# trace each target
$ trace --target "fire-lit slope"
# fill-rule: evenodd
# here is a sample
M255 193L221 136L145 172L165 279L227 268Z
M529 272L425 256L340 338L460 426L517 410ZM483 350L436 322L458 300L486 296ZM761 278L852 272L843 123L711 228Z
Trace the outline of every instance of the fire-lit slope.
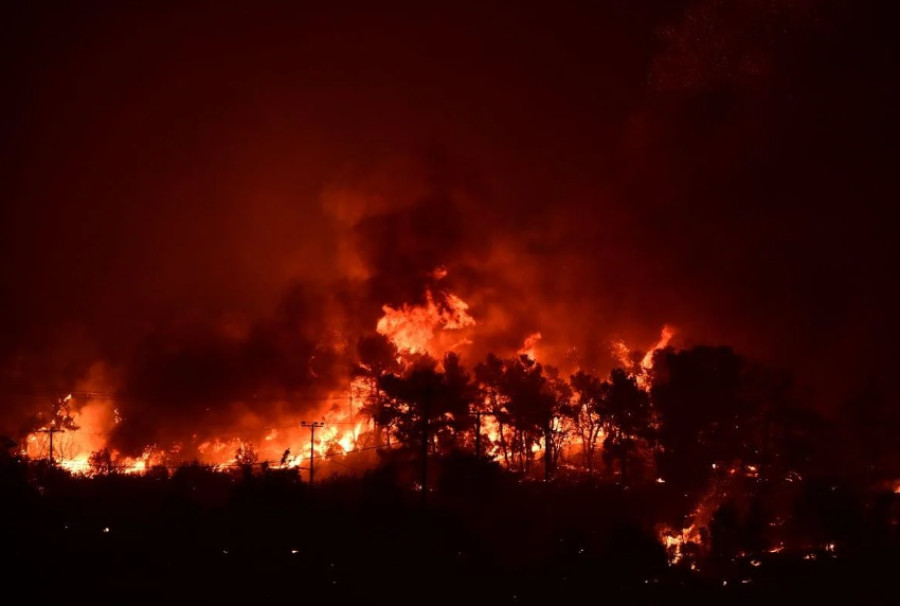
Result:
M312 455L325 460L378 447L380 438L374 435L372 421L363 410L376 394L377 386L369 379L348 374L337 381L337 386L319 395L300 395L300 409L286 393L264 406L249 407L238 392L215 411L206 406L213 429L181 416L184 426L167 431L172 419L149 419L156 429L135 453L122 451L115 439L121 424L128 420L118 410L134 396L126 392L69 396L55 405L55 421L41 425L25 439L24 453L34 459L50 457L49 428L68 428L66 433L54 433L53 458L63 466L77 473L97 473L114 468L131 472L147 470L155 465L172 465L193 460L212 465L228 466L264 463L275 466L308 466L311 432L300 425L301 420L323 422L325 426L316 432ZM394 346L400 371L420 356L430 356L440 361L446 353L458 352L470 345L478 323L464 300L450 291L425 289L424 303L382 307L383 314L377 321L374 329ZM508 439L495 414L483 416L484 454L506 461L501 452ZM525 337L521 348L507 353L536 361L540 332ZM664 347L673 334L667 326L659 342L646 355L635 371L642 386L654 349ZM311 372L318 352L335 346L320 344L310 351L307 372ZM565 420L557 419L557 435L564 435L570 428ZM535 441L529 448L535 456L543 451L544 444ZM567 439L555 446L574 452L574 443ZM440 268L432 275L439 281L447 275L446 269ZM627 351L622 342L613 346L618 353ZM158 407L158 414L166 414L167 407ZM283 324L282 330L291 330L291 324ZM233 366L238 373L248 370ZM190 358L175 358L183 363Z

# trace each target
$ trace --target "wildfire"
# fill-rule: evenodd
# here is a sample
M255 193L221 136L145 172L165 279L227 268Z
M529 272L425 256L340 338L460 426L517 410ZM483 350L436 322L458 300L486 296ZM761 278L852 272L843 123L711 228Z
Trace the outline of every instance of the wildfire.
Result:
M656 352L666 348L675 334L675 329L665 324L661 330L659 339L645 351L643 355L629 348L624 341L620 340L611 342L611 350L616 359L621 363L624 368L631 370L641 388L645 390L649 388L650 372L653 367L653 357ZM635 359L640 355L640 360Z
M258 441L238 436L219 436L190 444L186 453L183 444L177 443L166 449L150 445L139 456L126 456L114 449L107 448L111 432L120 421L119 410L108 401L96 400L81 404L70 395L58 402L51 422L25 437L23 454L33 459L51 459L49 428L53 429L52 457L54 464L74 475L91 476L112 473L143 474L158 466L170 466L192 459L220 470L247 465L267 464L273 467L298 467L309 462L309 432L295 419L286 419L277 427L264 428L258 435ZM314 435L313 454L317 459L328 460L354 452L361 437L370 430L370 422L360 411L361 403L372 386L362 379L355 379L347 390L334 393L324 398L317 414L326 425Z
M701 547L703 543L703 536L698 525L695 523L687 527L680 530L666 529L661 532L661 540L666 550L669 562L672 565L682 562L687 554L688 546L693 546L695 549Z
M660 337L656 343L649 349L641 361L641 367L645 372L651 370L653 366L653 356L656 351L666 348L673 337L675 333L673 328L667 325L664 325L661 331Z
M273 468L306 468L312 457L319 461L336 461L353 453L392 445L389 428L377 427L363 409L377 388L371 377L355 377L345 387L327 394L316 404L304 407L305 415L281 413L265 420L252 416L240 419L232 428L203 436L197 427L190 441L159 447L150 444L140 456L127 456L107 446L113 430L124 420L115 399L80 400L70 395L56 402L50 423L26 437L24 454L34 459L51 458L48 428L54 426L53 462L72 473L89 475L107 473L144 473L157 466L172 466L191 460L220 469L267 465ZM376 322L376 331L390 340L398 350L403 365L414 355L426 354L440 360L444 354L468 343L465 330L477 325L465 300L447 290L424 290L424 304L383 305L383 316ZM504 403L486 397L480 419L480 454L507 465L525 467L547 449L546 436L528 437L519 428L502 422L498 414L506 414ZM656 344L638 356L622 342L613 343L615 353L637 378L640 386L646 389L654 351L667 346L675 331L665 325ZM572 419L558 415L553 417L551 435L561 465L567 465L567 457L580 456ZM515 353L537 362L541 331L528 335ZM593 437L601 450L608 428L598 427ZM438 267L431 276L438 281L446 276L446 268ZM281 410L297 410L290 402L273 403ZM314 432L308 425L317 422Z
M680 529L674 529L670 527L662 527L659 533L660 539L666 550L670 565L674 565L685 560L689 553L700 553L708 549L709 525L716 510L721 503L724 495L719 486L714 482L691 514L687 517L686 526Z
M448 292L441 292L437 303L430 289L425 291L426 301L424 305L411 305L405 304L396 309L388 305L383 306L384 315L379 319L376 328L377 332L389 338L401 353L416 354L429 354L435 356L455 348L464 343L464 339L457 339L449 343L439 338L438 331L458 331L477 324L468 311L469 307L460 297Z
M54 405L54 413L49 421L27 436L25 443L25 454L32 459L55 458L61 466L71 471L83 471L88 468L88 458L91 453L104 447L107 435L117 423L112 409L105 402L90 400L80 406L73 394L68 394Z
M517 351L518 355L525 356L531 360L537 360L537 347L542 337L541 332L535 332L525 338L522 348Z

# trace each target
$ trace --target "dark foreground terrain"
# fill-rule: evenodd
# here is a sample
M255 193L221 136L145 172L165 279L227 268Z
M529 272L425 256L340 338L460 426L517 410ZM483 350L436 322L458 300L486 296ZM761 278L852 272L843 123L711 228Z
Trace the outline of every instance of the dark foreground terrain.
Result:
M522 482L493 467L466 460L446 464L423 512L418 493L398 485L396 470L389 465L360 478L330 478L311 488L290 471L224 474L193 466L136 477L115 475L83 479L16 460L3 462L1 514L4 595L92 603L188 603L251 604L275 601L369 604L428 603L670 603L674 600L713 603L788 603L835 603L852 594L854 603L896 603L896 574L899 569L895 495L883 494L874 506L839 499L825 503L802 528L830 542L824 549L749 552L746 547L761 538L729 531L720 520L713 538L713 549L690 560L699 571L691 570L687 560L671 566L655 529L673 496L659 485L628 489L587 482Z

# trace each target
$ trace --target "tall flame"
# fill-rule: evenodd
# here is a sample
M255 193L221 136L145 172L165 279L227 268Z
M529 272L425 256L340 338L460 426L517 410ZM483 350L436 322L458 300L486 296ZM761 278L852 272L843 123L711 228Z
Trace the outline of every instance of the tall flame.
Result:
M525 356L531 360L536 361L537 359L537 347L542 337L541 332L535 332L526 337L521 348L516 352L521 356Z
M438 331L457 331L476 325L475 319L468 313L469 305L457 296L448 292L441 292L439 304L435 299L431 291L426 289L426 300L424 305L403 305L399 308L394 308L388 305L383 306L384 315L379 319L376 328L377 332L389 338L401 353L437 355L466 342L458 339L449 345L438 338Z
M648 348L638 362L634 356L641 354L631 349L622 340L612 341L610 350L623 367L630 370L632 375L636 378L638 385L643 389L649 389L650 372L653 368L653 358L655 353L667 347L676 333L674 328L668 325L663 325L658 340Z

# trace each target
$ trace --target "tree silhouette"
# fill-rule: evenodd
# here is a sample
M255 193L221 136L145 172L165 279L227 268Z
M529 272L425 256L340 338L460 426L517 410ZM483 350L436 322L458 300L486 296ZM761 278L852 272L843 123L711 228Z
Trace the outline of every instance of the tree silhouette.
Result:
M472 419L469 413L470 404L477 398L477 392L468 374L461 365L457 355L450 353L442 360L443 372L439 369L436 361L429 357L423 357L415 361L408 370L400 374L388 373L379 377L378 386L388 398L381 408L381 422L391 426L399 442L408 447L421 448L423 435L427 435L429 451L442 451L454 448L472 426Z
M521 356L517 359L506 361L499 385L501 395L506 399L506 409L509 413L514 430L513 445L514 457L521 471L527 471L533 458L534 448L543 441L545 446L545 475L550 475L553 458L553 420L557 410L557 400L540 364L526 356Z
M900 478L900 448L898 448L898 436L900 436L900 408L897 404L895 395L892 399L888 391L875 379L870 378L847 398L839 409L839 416L843 425L842 439L851 455L843 463L848 467L847 472L870 483L875 483Z
M357 346L357 351L359 359L359 365L363 374L376 377L389 372L395 372L400 368L397 349L387 338L379 334L360 337Z
M622 485L627 485L629 481L629 468L639 443L652 441L655 436L652 420L649 394L639 387L635 377L627 374L622 368L612 369L609 380L601 384L601 397L607 421L607 434L604 443L604 456L610 461L619 461Z
M251 442L242 442L235 451L235 462L241 469L246 477L247 476L251 475L253 466L258 462L259 457L257 452Z
M747 425L757 422L758 416L753 413L749 401L742 392L743 360L728 347L700 347L676 352L670 348L657 353L654 358L651 395L655 411L659 414L660 428L659 436L662 447L657 456L658 465L665 479L686 487L697 488L703 484L714 464L728 467L752 453L752 433Z
M113 470L112 457L110 451L105 448L93 452L89 457L88 462L90 472L94 475L107 475L111 474Z
M505 406L500 392L504 369L504 361L493 354L488 354L486 361L475 365L475 377L481 393L481 398L486 404L498 424L498 438L500 450L507 468L510 468L510 455L506 437L506 428L511 425L511 417Z
M379 378L386 374L400 372L397 349L387 338L379 334L359 338L357 345L357 351L359 362L353 373L355 377L364 377L368 385L364 398L362 409L375 423L375 446L381 446L384 442L386 436L389 444L392 423L394 419L391 411L385 408L387 403L387 397L381 388L379 382Z
M826 426L818 414L800 405L795 396L793 377L788 373L753 364L742 373L742 396L746 399L749 416L745 417L742 431L745 441L752 445L752 452L746 455L758 468L760 477L769 480L785 478L798 473L804 477L822 455L819 442L825 434Z
M570 419L580 438L584 464L588 471L593 471L598 438L604 427L605 417L603 383L599 378L591 374L580 371L570 377L571 387L575 396L573 400L563 404L560 408L561 413Z
M569 383L559 375L558 369L551 367L545 367L547 378L547 385L555 400L549 432L545 439L551 446L549 454L549 460L551 464L551 469L556 469L565 446L571 437L569 431L562 425L563 408L570 406L573 398L573 390ZM547 456L545 451L545 462Z
M441 427L443 431L435 435L442 450L446 450L460 446L459 442L469 436L474 426L474 419L470 413L471 406L478 399L478 391L469 374L461 364L459 356L454 353L448 353L443 360L443 374L441 384L436 396L436 402L437 410L449 421Z

